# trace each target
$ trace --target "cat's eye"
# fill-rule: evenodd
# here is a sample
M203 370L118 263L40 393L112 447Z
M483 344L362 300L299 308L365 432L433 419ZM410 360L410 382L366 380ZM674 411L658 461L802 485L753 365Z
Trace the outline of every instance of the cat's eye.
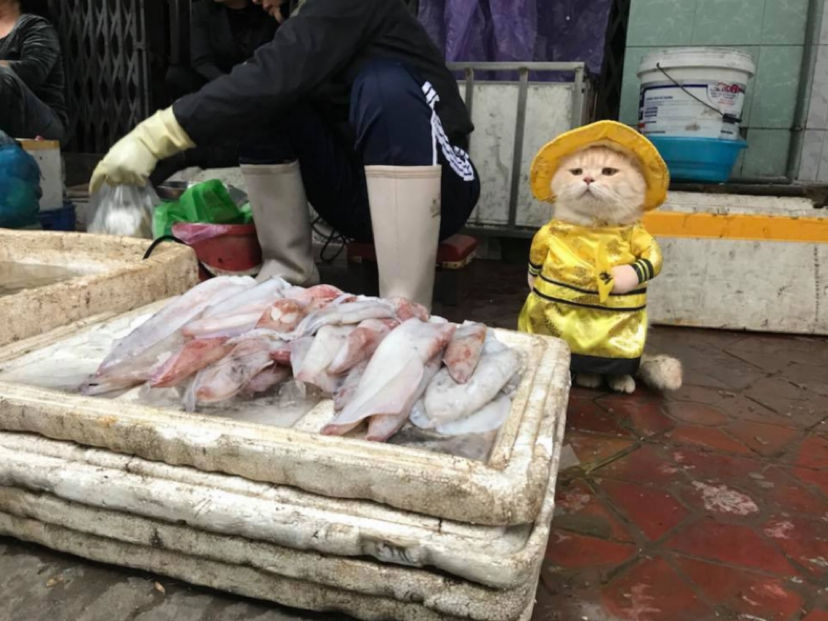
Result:
M605 176L611 176L615 175L618 171L618 169L611 168L607 167L608 168L603 168L602 173Z
M580 168L570 169L571 174L575 176L579 176L583 173L583 169Z

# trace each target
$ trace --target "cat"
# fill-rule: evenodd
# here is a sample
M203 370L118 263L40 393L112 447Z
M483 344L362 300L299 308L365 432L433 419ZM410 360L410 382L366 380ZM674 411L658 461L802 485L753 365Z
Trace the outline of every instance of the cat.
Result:
M551 180L551 188L554 195L554 221L596 230L607 227L629 227L640 223L644 214L643 206L648 185L636 159L609 145L589 147L564 158ZM682 386L682 366L679 360L668 356L643 354L637 375L647 386L660 391L674 391ZM590 388L598 388L605 380L613 391L630 394L636 389L636 380L630 375L609 375L605 377L595 373L575 372L574 377L575 384ZM613 280L612 294L627 294L639 288L639 273L634 265L619 265L611 269ZM529 274L529 287L534 290L536 276Z

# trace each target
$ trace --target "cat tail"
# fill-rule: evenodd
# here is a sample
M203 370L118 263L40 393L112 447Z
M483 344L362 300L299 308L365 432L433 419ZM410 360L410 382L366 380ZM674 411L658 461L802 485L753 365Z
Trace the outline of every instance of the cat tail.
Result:
M666 355L645 355L642 356L638 376L645 384L651 388L662 392L678 390L682 385L683 374L681 362L677 359Z

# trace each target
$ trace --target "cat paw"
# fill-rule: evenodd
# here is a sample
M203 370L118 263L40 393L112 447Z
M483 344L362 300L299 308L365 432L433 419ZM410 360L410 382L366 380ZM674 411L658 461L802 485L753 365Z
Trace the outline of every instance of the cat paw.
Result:
M630 394L634 393L636 386L635 380L630 376L612 376L608 378L608 383L612 391L626 394Z
M601 387L602 383L602 376L595 374L581 373L577 373L575 377L575 383L581 387L593 389Z

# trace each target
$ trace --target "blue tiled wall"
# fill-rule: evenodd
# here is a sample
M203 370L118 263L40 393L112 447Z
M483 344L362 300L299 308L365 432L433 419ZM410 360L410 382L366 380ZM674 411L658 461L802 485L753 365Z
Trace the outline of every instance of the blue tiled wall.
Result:
M785 174L791 140L791 128L797 102L808 12L808 0L632 0L628 36L620 121L633 125L637 124L639 82L636 74L640 60L649 51L668 47L699 46L731 47L751 53L757 66L757 74L749 86L744 116L749 145L735 172L736 176L753 177L781 176Z

